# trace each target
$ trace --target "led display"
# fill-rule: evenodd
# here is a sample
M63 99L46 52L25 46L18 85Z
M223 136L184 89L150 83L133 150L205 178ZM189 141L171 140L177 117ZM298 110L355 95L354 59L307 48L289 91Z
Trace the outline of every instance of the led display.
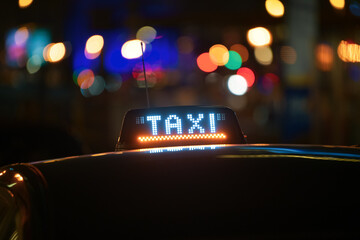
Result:
M173 107L155 108L131 110L126 115L124 119L122 129L119 140L117 144L117 149L133 149L140 148L191 145L216 144L245 143L245 141L234 112L228 108L220 107L180 106L182 107Z

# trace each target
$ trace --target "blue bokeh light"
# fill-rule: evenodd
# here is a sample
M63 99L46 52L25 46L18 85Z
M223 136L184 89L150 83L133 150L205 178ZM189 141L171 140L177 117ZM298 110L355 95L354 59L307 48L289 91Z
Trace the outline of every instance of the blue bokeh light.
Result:
M38 29L40 30L36 30L30 34L27 44L27 48L28 56L32 57L33 56L38 55L36 56L41 56L42 59L43 57L43 50L49 43L50 45L51 39L50 34L48 30L42 29Z
M360 4L358 2L354 1L353 0L349 6L350 12L354 15L359 17L360 15Z

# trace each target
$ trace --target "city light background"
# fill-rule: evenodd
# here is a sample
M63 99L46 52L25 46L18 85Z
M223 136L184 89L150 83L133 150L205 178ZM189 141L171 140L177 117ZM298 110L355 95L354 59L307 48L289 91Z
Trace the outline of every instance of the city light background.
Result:
M128 109L147 107L143 68L141 57L143 51L149 88L150 104L154 107L184 105L221 105L230 107L236 112L242 129L246 135L249 143L281 143L302 144L357 145L360 141L360 0L275 0L244 1L226 0L222 1L156 0L151 1L137 0L19 0L4 2L0 10L0 124L1 142L0 165L11 162L33 161L74 155L113 151L121 128L122 118Z

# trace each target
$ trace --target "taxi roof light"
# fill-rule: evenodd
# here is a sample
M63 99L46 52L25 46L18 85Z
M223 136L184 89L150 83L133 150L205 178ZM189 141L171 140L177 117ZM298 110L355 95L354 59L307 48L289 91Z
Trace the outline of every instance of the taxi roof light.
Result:
M125 116L120 136L117 141L116 150L123 150L140 148L177 146L190 145L219 144L237 144L246 143L235 113L231 109L224 107L181 106L179 107L172 107L154 108L130 110Z

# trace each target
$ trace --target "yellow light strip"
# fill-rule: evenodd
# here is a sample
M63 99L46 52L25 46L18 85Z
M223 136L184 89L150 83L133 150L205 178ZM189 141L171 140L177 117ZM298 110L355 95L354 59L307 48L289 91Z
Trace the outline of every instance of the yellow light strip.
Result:
M226 139L226 135L222 133L218 133L216 134L198 134L178 135L172 135L154 136L138 137L138 140L141 142L163 141L172 140L188 140L207 139Z

